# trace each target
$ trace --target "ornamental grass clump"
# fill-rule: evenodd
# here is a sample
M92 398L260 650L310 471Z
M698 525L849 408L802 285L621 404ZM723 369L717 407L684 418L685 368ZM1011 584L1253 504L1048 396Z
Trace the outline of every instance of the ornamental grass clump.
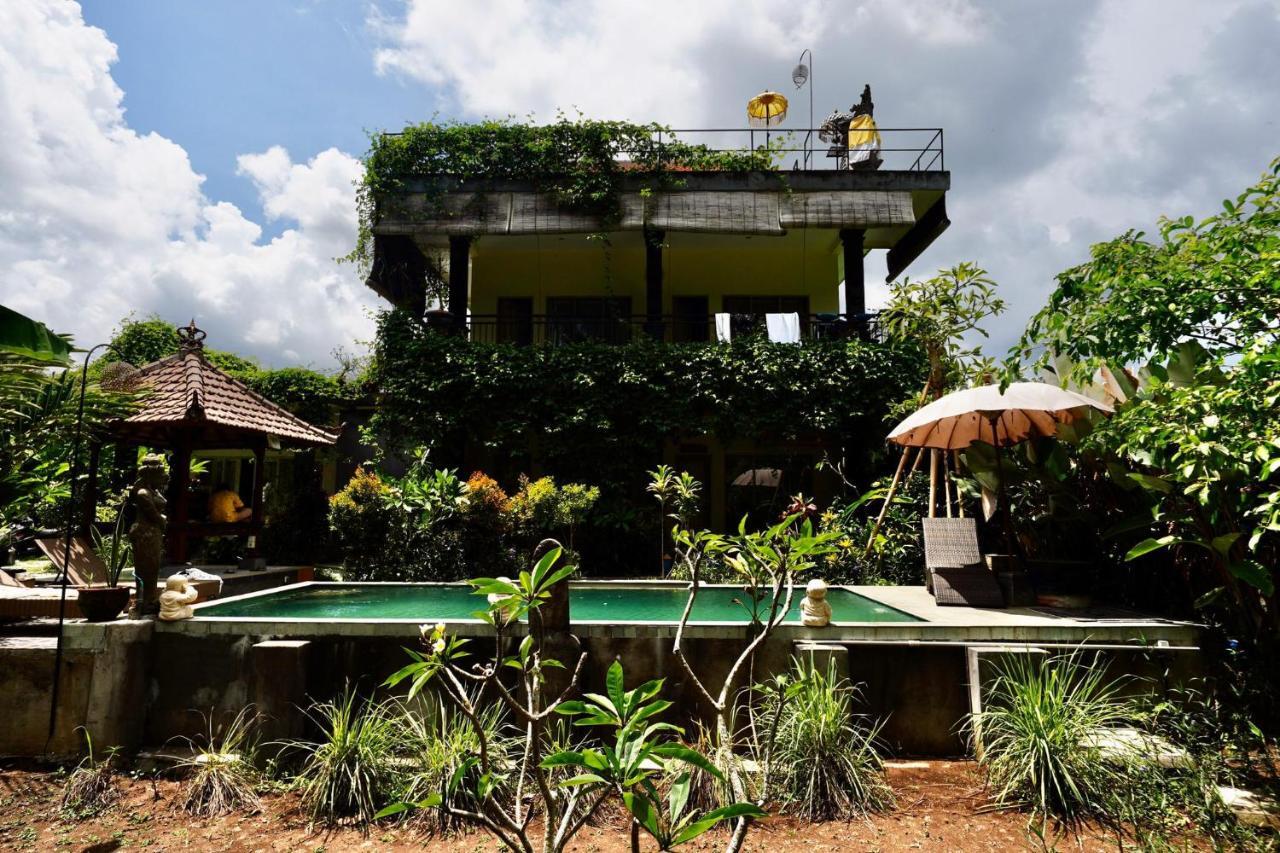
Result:
M894 804L894 795L886 780L878 746L879 724L872 724L853 712L858 689L837 674L834 661L829 661L825 669L815 666L812 660L796 660L792 680L773 692L776 702L773 712L777 717L773 763L778 785L778 795L787 811L811 821L830 820L889 810Z
M349 689L334 701L311 705L308 715L321 732L321 739L316 743L300 742L293 744L305 756L296 778L301 782L302 806L311 821L332 825L348 820L363 824L371 820L395 790L396 778L394 754L399 742L396 718L385 704L360 699Z
M175 807L189 814L201 817L216 817L233 813L256 813L262 810L256 790L261 777L254 764L257 746L255 736L258 716L251 707L245 707L219 732L215 731L212 714L206 717L208 736L203 745L186 738L192 750L191 757L179 761L175 767L188 775L175 801Z
M1078 652L1041 659L1032 655L1013 655L997 665L996 678L988 690L983 711L971 717L971 736L980 741L989 789L997 805L1030 808L1034 814L1073 823L1087 817L1105 817L1112 808L1114 794L1125 785L1126 768L1103 761L1096 745L1098 730L1128 722L1133 712L1119 695L1120 682L1107 679L1102 668L1084 660Z
M90 817L101 813L120 799L121 792L118 786L115 767L116 749L108 750L104 760L98 760L94 754L92 739L87 730L82 730L86 741L87 755L71 773L64 786L61 809L66 816L77 818Z

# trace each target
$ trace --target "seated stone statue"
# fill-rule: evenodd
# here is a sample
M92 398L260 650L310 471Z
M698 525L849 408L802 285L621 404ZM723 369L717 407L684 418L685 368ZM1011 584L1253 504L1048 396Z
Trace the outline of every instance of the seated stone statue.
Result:
M827 586L824 580L816 578L809 581L806 588L806 595L801 607L802 624L807 627L824 627L830 622L832 615L832 609L830 603L826 600Z
M192 618L194 611L190 605L195 602L199 595L199 591L184 577L177 574L166 579L165 591L159 595L159 619L165 621L177 621Z

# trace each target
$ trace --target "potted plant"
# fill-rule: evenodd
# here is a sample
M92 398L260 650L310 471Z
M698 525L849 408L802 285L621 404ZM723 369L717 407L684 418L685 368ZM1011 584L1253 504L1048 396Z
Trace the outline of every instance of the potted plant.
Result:
M91 528L94 550L107 568L103 586L91 585L78 588L78 601L80 610L88 622L103 622L115 620L129 603L130 587L118 585L124 567L130 560L133 548L125 534L125 507L123 503L117 512L113 531L109 537L102 535L96 527Z

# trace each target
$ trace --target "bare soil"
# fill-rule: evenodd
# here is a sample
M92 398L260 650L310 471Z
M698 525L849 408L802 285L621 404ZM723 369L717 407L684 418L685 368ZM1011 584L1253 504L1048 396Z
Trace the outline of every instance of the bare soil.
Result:
M63 850L96 853L119 850L269 851L428 850L444 853L480 853L501 849L490 837L476 832L441 839L405 825L378 825L363 833L359 828L311 828L299 812L297 795L291 792L266 794L262 814L196 820L173 808L179 782L121 777L123 796L117 804L96 817L73 821L58 813L64 775L30 767L0 768L0 850ZM899 851L940 850L949 853L1043 849L1039 839L1029 832L1025 813L992 811L984 792L981 775L971 761L894 761L887 771L898 801L895 811L865 819L813 824L781 816L758 823L747 839L746 850L773 853L840 851ZM615 809L578 835L573 851L627 852L626 819ZM1118 850L1120 840L1104 829L1086 829L1082 835L1047 839L1050 845L1065 850ZM717 850L723 846L725 834L714 831L682 849Z

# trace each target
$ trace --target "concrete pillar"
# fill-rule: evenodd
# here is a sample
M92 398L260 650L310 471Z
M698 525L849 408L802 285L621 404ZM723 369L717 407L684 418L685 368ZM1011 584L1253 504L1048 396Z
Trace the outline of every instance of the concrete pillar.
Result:
M266 640L253 645L250 656L250 683L249 698L262 718L259 733L263 741L296 738L302 736L305 722L301 709L307 706L307 670L310 642L302 640Z
M644 233L645 251L646 317L646 332L659 341L665 339L665 332L662 321L663 309L663 264L662 251L665 235L663 231L646 229Z
M468 309L471 237L466 236L450 236L449 243L448 308L456 328L460 329L465 327Z
M836 680L850 680L849 651L847 646L836 643L826 643L802 639L794 644L795 658L805 662L812 661L813 668L821 673L826 674L829 666L834 666Z
M843 252L845 291L845 317L856 318L866 313L864 259L865 239L865 231L858 229L841 229L840 236Z

